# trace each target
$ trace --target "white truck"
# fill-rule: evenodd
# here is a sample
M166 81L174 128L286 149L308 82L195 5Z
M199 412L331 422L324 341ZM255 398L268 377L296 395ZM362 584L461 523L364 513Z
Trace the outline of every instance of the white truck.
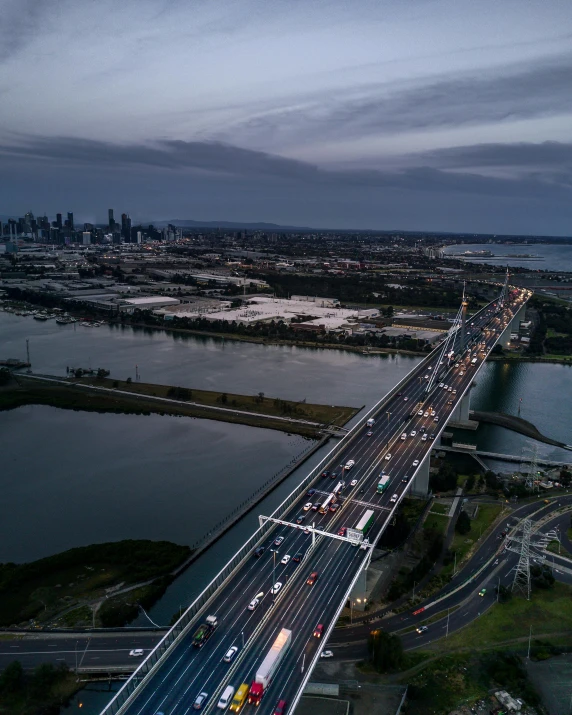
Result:
M374 418L371 418L367 420L366 425L369 429L370 428L374 425L375 421Z
M282 628L271 648L259 667L256 672L255 678L250 687L248 702L257 706L259 705L262 698L269 686L275 673L288 650L292 639L292 631L285 628Z

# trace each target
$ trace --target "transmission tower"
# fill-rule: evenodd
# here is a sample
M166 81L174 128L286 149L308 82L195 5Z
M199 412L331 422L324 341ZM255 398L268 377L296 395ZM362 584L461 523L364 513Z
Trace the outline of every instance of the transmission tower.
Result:
M519 561L515 571L515 575L511 589L513 593L521 593L528 600L530 600L531 581L530 576L530 556L532 521L529 519L523 519L519 524L517 528L517 532L521 532L519 536L513 536L512 541L520 544L519 553Z
M526 478L525 484L527 488L534 490L536 481L538 480L538 444L534 442L528 441L522 449L521 457L520 472L527 477Z

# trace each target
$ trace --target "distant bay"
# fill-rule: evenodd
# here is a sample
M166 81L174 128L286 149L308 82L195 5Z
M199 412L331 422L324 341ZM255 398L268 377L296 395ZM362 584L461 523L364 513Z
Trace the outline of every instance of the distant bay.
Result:
M467 251L475 252L480 251L489 251L494 255L486 258L468 257L463 257L463 259L474 263L498 266L506 266L527 268L531 270L542 270L568 272L572 272L572 244L496 244L484 243L480 244L459 244L446 247L445 251L446 255L455 254L461 254ZM537 258L518 258L524 254L531 254Z

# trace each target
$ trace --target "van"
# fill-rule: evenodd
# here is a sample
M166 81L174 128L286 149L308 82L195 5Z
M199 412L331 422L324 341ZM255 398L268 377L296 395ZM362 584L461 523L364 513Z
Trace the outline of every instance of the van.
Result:
M217 708L222 710L226 709L229 703L234 696L235 690L230 684L225 689L219 700L218 705L217 703Z
M248 696L249 690L249 685L243 682L238 689L235 694L230 707L230 712L234 712L238 713L242 708Z

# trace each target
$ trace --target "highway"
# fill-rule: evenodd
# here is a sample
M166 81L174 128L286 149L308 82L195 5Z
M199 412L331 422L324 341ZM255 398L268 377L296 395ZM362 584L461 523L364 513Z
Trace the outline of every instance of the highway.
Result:
M132 700L122 711L131 715L182 715L190 712L197 695L204 690L210 696L202 712L214 713L220 692L229 682L235 687L253 681L257 668L282 627L293 630L292 643L258 710L261 715L270 715L281 698L292 704L310 664L322 644L313 634L316 624L323 623L326 631L333 625L342 600L369 553L346 542L317 536L315 547L299 565L292 560L283 565L281 558L309 551L312 535L280 524L270 533L263 556L251 559L216 593L203 617L215 613L220 625L201 650L191 646L192 636L201 619L178 641L160 667L151 674ZM354 527L367 508L375 510L375 522L369 537L375 539L399 504L389 502L392 495L397 493L399 502L409 488L417 468L413 460L421 462L431 449L432 440L422 441L423 430L438 435L445 426L459 399L470 386L476 372L507 323L525 300L522 292L501 322L488 307L469 320L468 334L481 335L486 344L484 352L478 352L476 365L470 366L470 356L464 357L459 368L440 366L448 371L444 378L451 392L436 386L418 414L426 385L425 375L438 368L439 352L413 370L405 387L385 405L369 435L366 427L350 442L338 462L325 467L337 477L323 476L314 484L315 494L301 498L282 518L293 523L299 515L305 514L303 525L315 523L316 527L335 534L342 526ZM353 469L344 475L346 484L340 509L334 513L303 512L304 501L323 501L342 475L343 465L350 459L356 460ZM377 495L377 481L382 468L392 477L391 485L385 493ZM234 663L222 663L223 654L233 645L240 647ZM285 537L275 557L269 548L277 536ZM255 611L246 607L259 592L263 594ZM276 581L284 584L275 598L269 590ZM311 586L305 582L312 571L318 572L316 583ZM398 436L405 431L417 433L403 441ZM480 327L490 326L492 331L481 333ZM438 422L428 412L434 408ZM348 487L352 479L358 480L354 487ZM255 711L251 705L244 712Z

